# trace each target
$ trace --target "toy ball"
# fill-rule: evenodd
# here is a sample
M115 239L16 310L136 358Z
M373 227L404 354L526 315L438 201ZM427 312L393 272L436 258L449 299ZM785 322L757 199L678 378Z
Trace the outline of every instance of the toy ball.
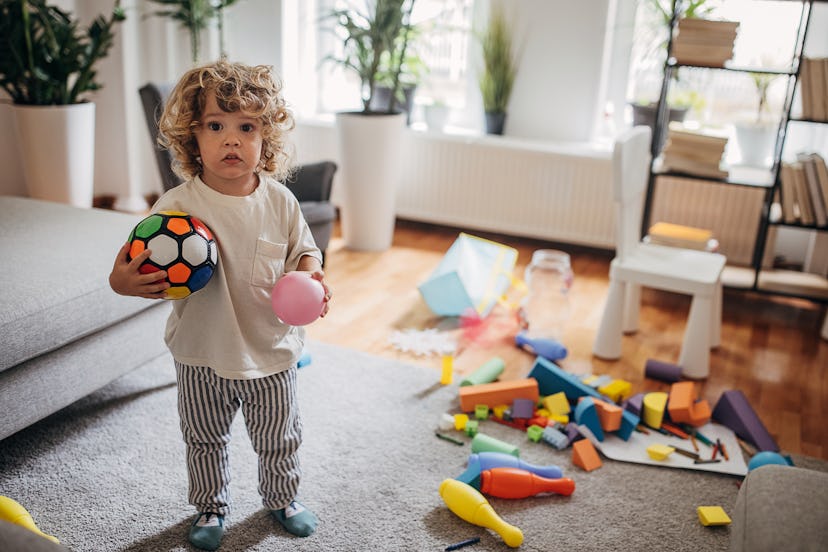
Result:
M324 289L321 283L303 272L289 272L279 279L272 291L271 300L274 313L285 323L295 326L300 326L308 324L316 320L321 314L324 304Z
M754 455L750 460L748 464L748 472L765 465L778 465L789 466L793 465L791 459L778 453L770 451L761 451Z
M140 266L139 271L146 274L163 270L167 271L167 280L171 286L166 291L166 299L182 299L203 288L213 275L218 261L217 245L211 231L202 221L186 213L177 211L161 211L147 217L136 225L129 237L130 247L128 254L129 259L135 258L146 249L152 250L152 255Z

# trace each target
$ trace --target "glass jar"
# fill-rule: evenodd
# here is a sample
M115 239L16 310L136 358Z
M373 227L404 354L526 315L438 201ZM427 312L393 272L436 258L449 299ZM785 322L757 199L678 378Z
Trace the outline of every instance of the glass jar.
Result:
M519 311L520 326L528 339L553 339L562 342L565 329L570 316L569 291L573 283L573 275L569 255L563 251L543 249L534 251L530 264L526 268L524 277L528 291L521 304Z

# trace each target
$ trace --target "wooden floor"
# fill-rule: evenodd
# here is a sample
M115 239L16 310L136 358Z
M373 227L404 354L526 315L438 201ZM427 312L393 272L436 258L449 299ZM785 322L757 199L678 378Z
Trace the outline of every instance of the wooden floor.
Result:
M398 221L392 248L380 253L345 250L336 230L326 261L326 280L334 293L329 316L307 327L309 338L401 361L433 367L438 380L441 360L438 355L418 356L395 348L388 339L397 331L438 328L457 341L461 350L455 361L456 376L471 372L494 355L503 358L507 367L503 378L524 378L535 358L512 345L516 326L512 311L499 305L476 332L458 327L457 320L435 318L420 297L416 287L430 275L459 232L455 229ZM725 290L721 347L711 352L711 375L701 383L701 395L714 405L724 390L741 389L783 450L828 459L828 343L818 336L826 307L810 302ZM472 232L516 248L519 252L516 274L520 277L535 248L560 248L571 254L575 280L571 291L572 315L564 341L571 353L559 365L575 374L605 374L630 381L635 391L668 390L667 384L642 377L648 357L676 363L690 302L686 297L650 290L643 290L640 331L624 337L622 359L611 363L592 357L591 350L606 296L608 267L612 254L565 245Z

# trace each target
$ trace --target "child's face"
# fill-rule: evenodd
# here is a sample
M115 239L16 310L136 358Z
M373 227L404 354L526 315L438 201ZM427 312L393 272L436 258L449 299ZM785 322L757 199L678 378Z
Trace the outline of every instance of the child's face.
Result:
M255 172L260 160L263 140L262 135L261 122L256 118L249 116L242 111L230 113L222 111L218 106L215 95L211 93L208 98L200 122L194 133L202 161L203 171L201 177L205 184L216 190L229 195L247 195L255 189L258 181Z

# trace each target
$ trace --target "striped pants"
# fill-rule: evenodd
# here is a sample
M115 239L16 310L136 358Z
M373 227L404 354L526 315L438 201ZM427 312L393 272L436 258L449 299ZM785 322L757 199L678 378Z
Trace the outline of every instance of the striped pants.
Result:
M302 438L302 428L296 400L296 368L262 378L250 380L234 380L218 377L210 367L186 365L176 362L180 424L186 447L189 489L188 500L200 512L214 512L225 516L230 510L229 482L230 474L228 447L231 436L231 424L237 412L241 408L252 445L258 456L259 491L266 509L283 509L296 497L300 478L298 451Z

